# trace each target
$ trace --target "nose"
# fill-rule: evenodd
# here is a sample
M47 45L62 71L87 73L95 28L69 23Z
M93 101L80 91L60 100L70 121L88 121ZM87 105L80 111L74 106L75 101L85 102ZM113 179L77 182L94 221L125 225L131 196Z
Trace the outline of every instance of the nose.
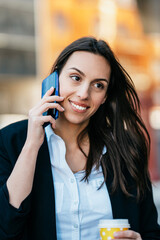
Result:
M83 85L82 83L82 85L78 87L77 94L77 95L80 99L85 100L89 98L90 90L90 89L89 85L84 83Z

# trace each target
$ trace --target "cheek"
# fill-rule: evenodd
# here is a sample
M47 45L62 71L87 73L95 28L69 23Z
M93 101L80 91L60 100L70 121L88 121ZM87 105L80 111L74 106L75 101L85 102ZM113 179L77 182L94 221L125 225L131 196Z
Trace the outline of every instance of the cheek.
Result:
M72 89L70 85L69 79L67 78L68 77L62 74L59 78L59 92L60 96L67 97L70 93L71 95Z
M100 97L94 98L93 102L95 107L97 107L97 108L102 104L104 103L106 99L105 95Z
M65 98L66 98L71 95L71 91L69 90L67 86L63 85L62 87L61 85L59 92L60 96L61 96Z
M60 96L65 96L65 92L66 86L65 87L66 84L65 77L63 73L63 70L60 74L59 79L59 92Z
M63 88L63 87L60 86L59 93L59 95L65 97L65 92Z
M60 80L59 83L59 92L60 96L61 96L65 97L66 95L66 91L67 87L64 81Z

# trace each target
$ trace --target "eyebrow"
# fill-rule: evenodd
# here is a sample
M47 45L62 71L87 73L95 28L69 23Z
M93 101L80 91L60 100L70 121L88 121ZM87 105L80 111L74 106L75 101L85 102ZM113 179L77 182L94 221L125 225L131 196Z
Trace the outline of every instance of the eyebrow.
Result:
M85 76L85 74L80 70L74 67L68 69L71 69L76 70L78 72L83 76ZM109 80L105 78L98 78L94 80L103 81L104 81L108 83L109 83Z

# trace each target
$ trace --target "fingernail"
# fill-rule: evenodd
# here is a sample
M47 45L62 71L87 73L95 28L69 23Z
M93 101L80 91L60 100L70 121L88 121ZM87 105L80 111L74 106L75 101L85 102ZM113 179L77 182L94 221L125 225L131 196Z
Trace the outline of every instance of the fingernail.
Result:
M64 112L66 110L62 107L61 107Z
M64 97L60 96L60 99L64 99Z
M113 237L115 237L119 236L118 235L117 231L116 233L115 231L113 235L115 236Z
M53 85L50 89L51 90L55 89L54 88Z

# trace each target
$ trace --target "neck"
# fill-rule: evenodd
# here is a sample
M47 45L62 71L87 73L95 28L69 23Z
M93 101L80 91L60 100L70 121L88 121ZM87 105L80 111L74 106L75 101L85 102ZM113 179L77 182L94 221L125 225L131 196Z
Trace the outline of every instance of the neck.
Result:
M87 126L88 122L87 123L75 124L65 121L64 121L59 118L58 120L57 118L56 125L56 129L54 129L54 132L58 135L64 140L66 144L69 143L77 143L77 138L81 131ZM88 137L87 138L88 140Z
M53 131L58 135L64 140L66 147L66 160L72 171L76 172L78 171L86 168L86 162L87 160L86 156L88 156L89 150L90 147L88 134L86 134L80 143L79 143L82 150L81 152L77 142L77 138L81 131L87 126L88 122L87 122L80 124L74 124L67 121L65 121L59 117L56 122L56 129ZM82 153L82 151L86 154L85 155Z

